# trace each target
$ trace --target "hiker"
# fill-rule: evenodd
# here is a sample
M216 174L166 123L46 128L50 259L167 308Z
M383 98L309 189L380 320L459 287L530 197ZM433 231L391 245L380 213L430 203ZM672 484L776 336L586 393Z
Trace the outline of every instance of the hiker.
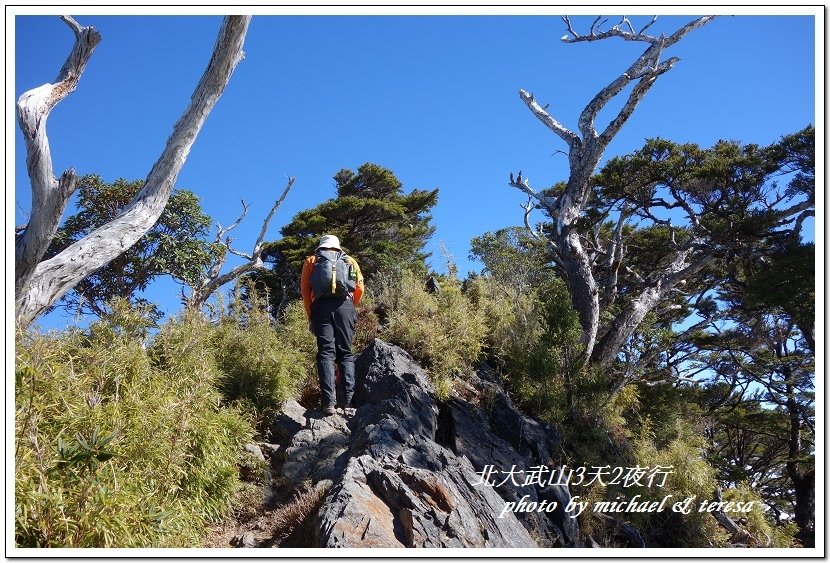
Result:
M350 409L354 390L354 357L352 351L352 342L357 318L355 307L359 302L364 290L362 274L356 261L342 251L338 237L327 234L322 236L314 254L308 257L303 264L301 279L301 290L310 331L317 337L317 366L321 395L321 407L326 416L335 414L336 398L335 364L339 365L340 378L343 385L343 409Z

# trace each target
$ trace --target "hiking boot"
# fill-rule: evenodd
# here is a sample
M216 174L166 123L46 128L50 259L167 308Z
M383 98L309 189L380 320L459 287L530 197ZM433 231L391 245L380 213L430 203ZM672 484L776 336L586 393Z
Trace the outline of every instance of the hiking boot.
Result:
M323 412L326 416L330 416L336 414L335 407L333 406L327 406L323 408Z

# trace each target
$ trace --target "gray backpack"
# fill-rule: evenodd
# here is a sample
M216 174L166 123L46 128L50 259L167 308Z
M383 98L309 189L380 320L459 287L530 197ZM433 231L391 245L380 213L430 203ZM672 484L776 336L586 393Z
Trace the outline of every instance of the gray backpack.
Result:
M346 261L348 257L344 252L333 250L318 250L315 254L315 259L310 280L313 294L315 299L326 298L343 297L355 291L357 274L354 268Z

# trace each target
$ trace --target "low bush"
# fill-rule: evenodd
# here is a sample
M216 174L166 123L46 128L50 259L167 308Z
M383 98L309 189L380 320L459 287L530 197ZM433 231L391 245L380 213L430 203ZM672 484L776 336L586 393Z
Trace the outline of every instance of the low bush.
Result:
M298 388L307 377L309 366L313 366L313 361L309 363L308 346L295 334L299 331L293 310L287 311L284 324L275 325L266 311L255 302L236 314L221 316L213 331L210 346L222 375L216 383L227 401L242 403L241 407L253 413L260 421L273 414L286 399L296 396Z
M388 321L380 335L385 339L404 348L429 371L440 399L448 397L454 378L471 368L479 358L487 328L482 308L462 292L461 284L452 276L442 279L440 292L430 293L425 286L425 281L420 276L405 270L385 272L373 278L371 288L373 301L387 309Z
M253 437L253 428L236 407L224 405L215 385L222 376L212 352L210 327L196 316L167 323L149 349L138 335L144 322L136 313L117 306L115 315L92 326L90 330L41 335L18 333L16 338L15 437L15 542L21 547L155 547L200 545L207 525L228 511L239 487L237 467L242 445Z

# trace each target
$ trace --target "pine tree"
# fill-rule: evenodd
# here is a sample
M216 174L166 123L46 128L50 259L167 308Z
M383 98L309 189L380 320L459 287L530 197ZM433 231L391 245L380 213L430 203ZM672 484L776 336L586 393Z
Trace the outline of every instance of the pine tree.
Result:
M435 230L430 212L437 202L438 190L413 190L407 194L403 193L402 185L393 172L376 164L366 163L359 167L357 172L341 169L334 177L337 187L337 197L308 210L298 213L290 223L281 229L282 239L273 245L298 272L304 258L312 254L322 234L333 234L339 237L343 249L357 259L365 276L369 277L383 268L401 266L426 271L425 259L430 255L424 252L425 245Z

